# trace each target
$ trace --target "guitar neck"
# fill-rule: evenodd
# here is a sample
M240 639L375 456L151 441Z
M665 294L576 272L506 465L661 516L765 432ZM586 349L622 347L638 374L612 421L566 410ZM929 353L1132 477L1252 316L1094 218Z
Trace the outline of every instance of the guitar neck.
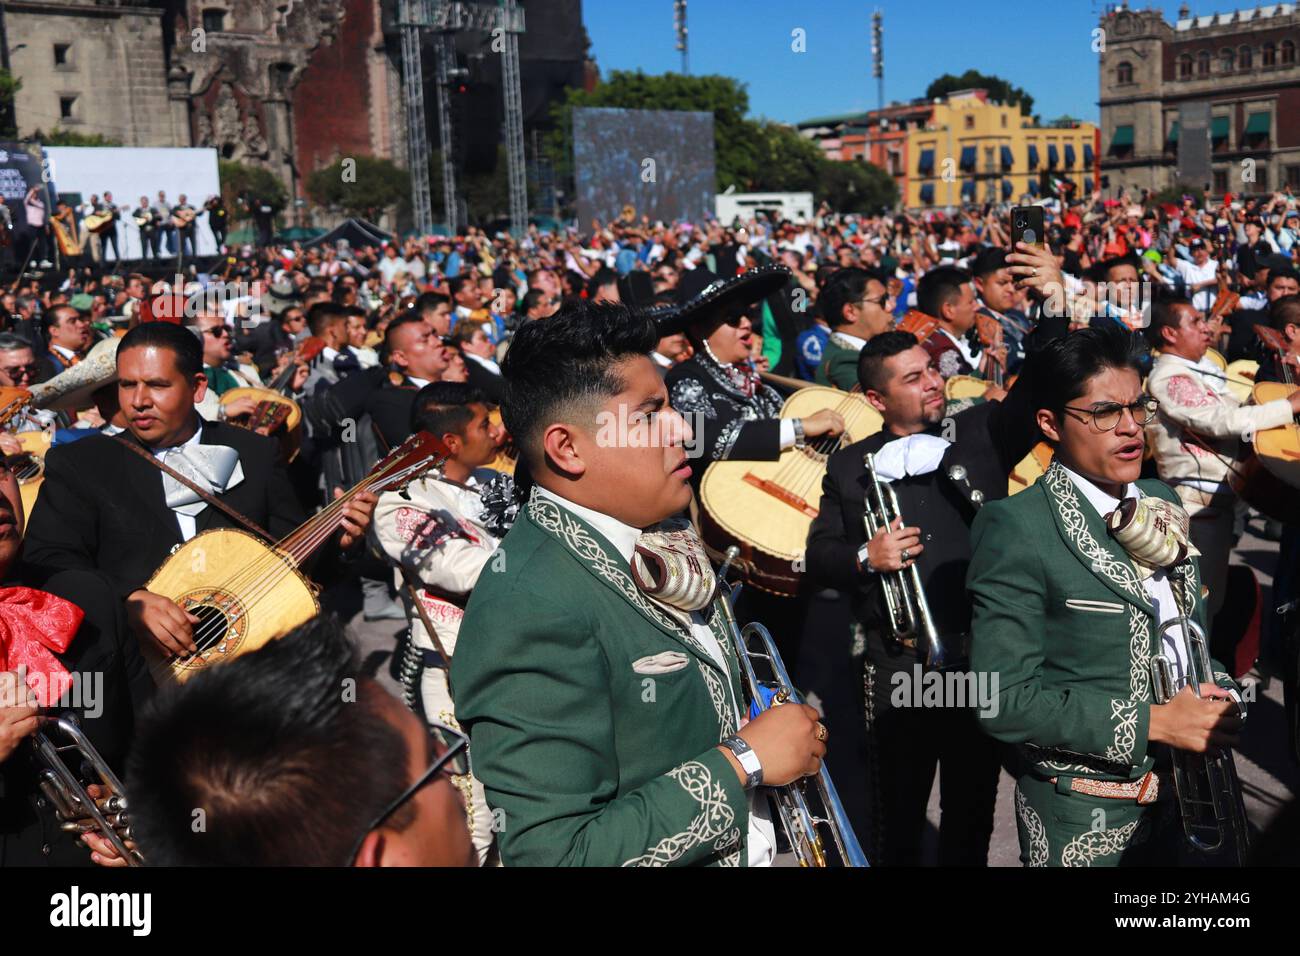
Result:
M277 543L276 547L286 553L295 567L299 567L341 527L344 514L344 506L360 493L369 491L377 494L408 481L427 470L432 465L431 461L400 467L396 465L382 466L365 478Z

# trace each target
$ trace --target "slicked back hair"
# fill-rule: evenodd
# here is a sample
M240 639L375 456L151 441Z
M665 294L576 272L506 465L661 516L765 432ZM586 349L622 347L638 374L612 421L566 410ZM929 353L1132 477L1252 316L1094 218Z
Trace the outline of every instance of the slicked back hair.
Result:
M858 379L864 393L869 390L881 392L886 380L885 361L890 358L916 347L920 343L912 333L896 330L882 333L871 338L859 354L858 365Z
M488 405L488 399L482 391L466 382L447 381L430 383L422 388L415 397L412 408L411 426L413 431L426 431L438 437L450 433L464 437L464 429L474 416L470 405L477 404Z
M1116 324L1108 324L1081 329L1051 341L1036 353L1030 360L1034 365L1032 382L1035 408L1052 410L1059 418L1065 406L1084 393L1089 379L1109 368L1130 369L1141 375L1138 359L1141 340L1138 334Z
M887 280L883 273L859 267L847 267L836 270L829 276L819 292L819 301L823 318L833 328L846 324L843 314L843 307L848 304L859 302L867 295L868 282L874 280L887 289Z
M952 266L941 266L926 273L920 280L917 287L917 309L924 313L935 318L941 318L943 306L959 299L962 294L962 287L970 283L970 275L963 270Z
M355 650L334 618L320 616L261 649L162 689L153 699L140 722L128 765L127 788L132 800L132 824L141 851L150 864L168 866L341 866L369 822L410 782L408 747L401 733L381 711L382 688L360 675ZM408 802L386 824L400 832L414 821L415 811ZM195 828L196 810L203 810L204 828Z
M119 361L122 354L133 348L151 347L168 349L174 354L176 367L186 379L191 379L203 370L203 351L201 342L191 328L164 321L141 323L128 331L119 344L117 355Z
M543 459L541 439L546 427L561 419L573 406L598 404L623 391L626 385L617 369L618 363L636 356L647 356L657 345L658 333L653 320L628 309L625 305L572 300L546 321L525 323L515 334L501 366L505 387L502 411L504 424L530 462L537 463Z

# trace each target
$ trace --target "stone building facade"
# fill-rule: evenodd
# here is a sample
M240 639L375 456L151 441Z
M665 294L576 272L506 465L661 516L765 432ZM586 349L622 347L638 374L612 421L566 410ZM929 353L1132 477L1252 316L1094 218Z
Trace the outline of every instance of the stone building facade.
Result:
M8 49L9 69L23 82L13 104L20 137L28 137L39 130L47 133L56 127L90 135L98 134L128 146L150 147L189 145L189 120L184 86L169 81L168 71L166 10L161 4L103 2L99 0L9 0L3 6L4 40Z
M1161 190L1175 185L1178 175L1183 108L1208 109L1209 121L1199 135L1210 140L1193 145L1210 156L1208 182L1185 183L1200 189L1207 185L1216 193L1264 194L1287 185L1300 190L1300 15L1294 3L1278 3L1234 12L1192 17L1185 5L1172 25L1156 10L1130 10L1126 3L1109 10L1100 21L1106 45L1100 56L1101 169L1113 192L1120 188Z

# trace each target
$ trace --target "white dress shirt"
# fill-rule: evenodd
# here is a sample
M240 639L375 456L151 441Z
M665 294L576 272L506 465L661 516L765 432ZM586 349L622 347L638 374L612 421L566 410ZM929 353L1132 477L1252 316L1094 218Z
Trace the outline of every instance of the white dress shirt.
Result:
M155 458L167 465L166 456L171 452L196 446L201 443L202 425L200 424L192 437L181 445L162 449L151 449L152 453ZM183 541L187 542L197 534L197 517L189 515L173 510L180 529Z
M1178 618L1178 609L1167 572L1163 569L1144 579L1143 586L1155 609L1158 625ZM1118 507L1121 500L1104 491L1088 479L1061 465L1075 486L1097 514L1103 518ZM1165 631L1161 641L1161 652L1169 660L1175 681L1187 673L1187 660L1183 651L1182 628L1177 626ZM1135 484L1129 484L1124 490L1123 498L1141 498L1142 494Z
M611 543L629 566L641 531L612 517L577 504L538 485L538 493L549 498L590 525ZM773 825L767 814L766 800L758 800L759 794L753 790L749 793L748 866L770 866L775 855L775 835ZM730 674L738 662L727 661L723 651L711 629L698 612L692 612L692 635L724 672ZM733 700L738 724L746 717L740 702Z

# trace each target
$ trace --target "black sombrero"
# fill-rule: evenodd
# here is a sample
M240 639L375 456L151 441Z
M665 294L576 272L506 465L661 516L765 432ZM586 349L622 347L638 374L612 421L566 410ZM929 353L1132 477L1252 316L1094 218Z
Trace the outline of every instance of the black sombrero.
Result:
M781 290L792 277L790 270L782 265L771 264L752 269L730 279L723 279L703 267L682 272L678 288L679 305L662 307L651 312L656 321L661 337L681 332L695 322L739 312Z

